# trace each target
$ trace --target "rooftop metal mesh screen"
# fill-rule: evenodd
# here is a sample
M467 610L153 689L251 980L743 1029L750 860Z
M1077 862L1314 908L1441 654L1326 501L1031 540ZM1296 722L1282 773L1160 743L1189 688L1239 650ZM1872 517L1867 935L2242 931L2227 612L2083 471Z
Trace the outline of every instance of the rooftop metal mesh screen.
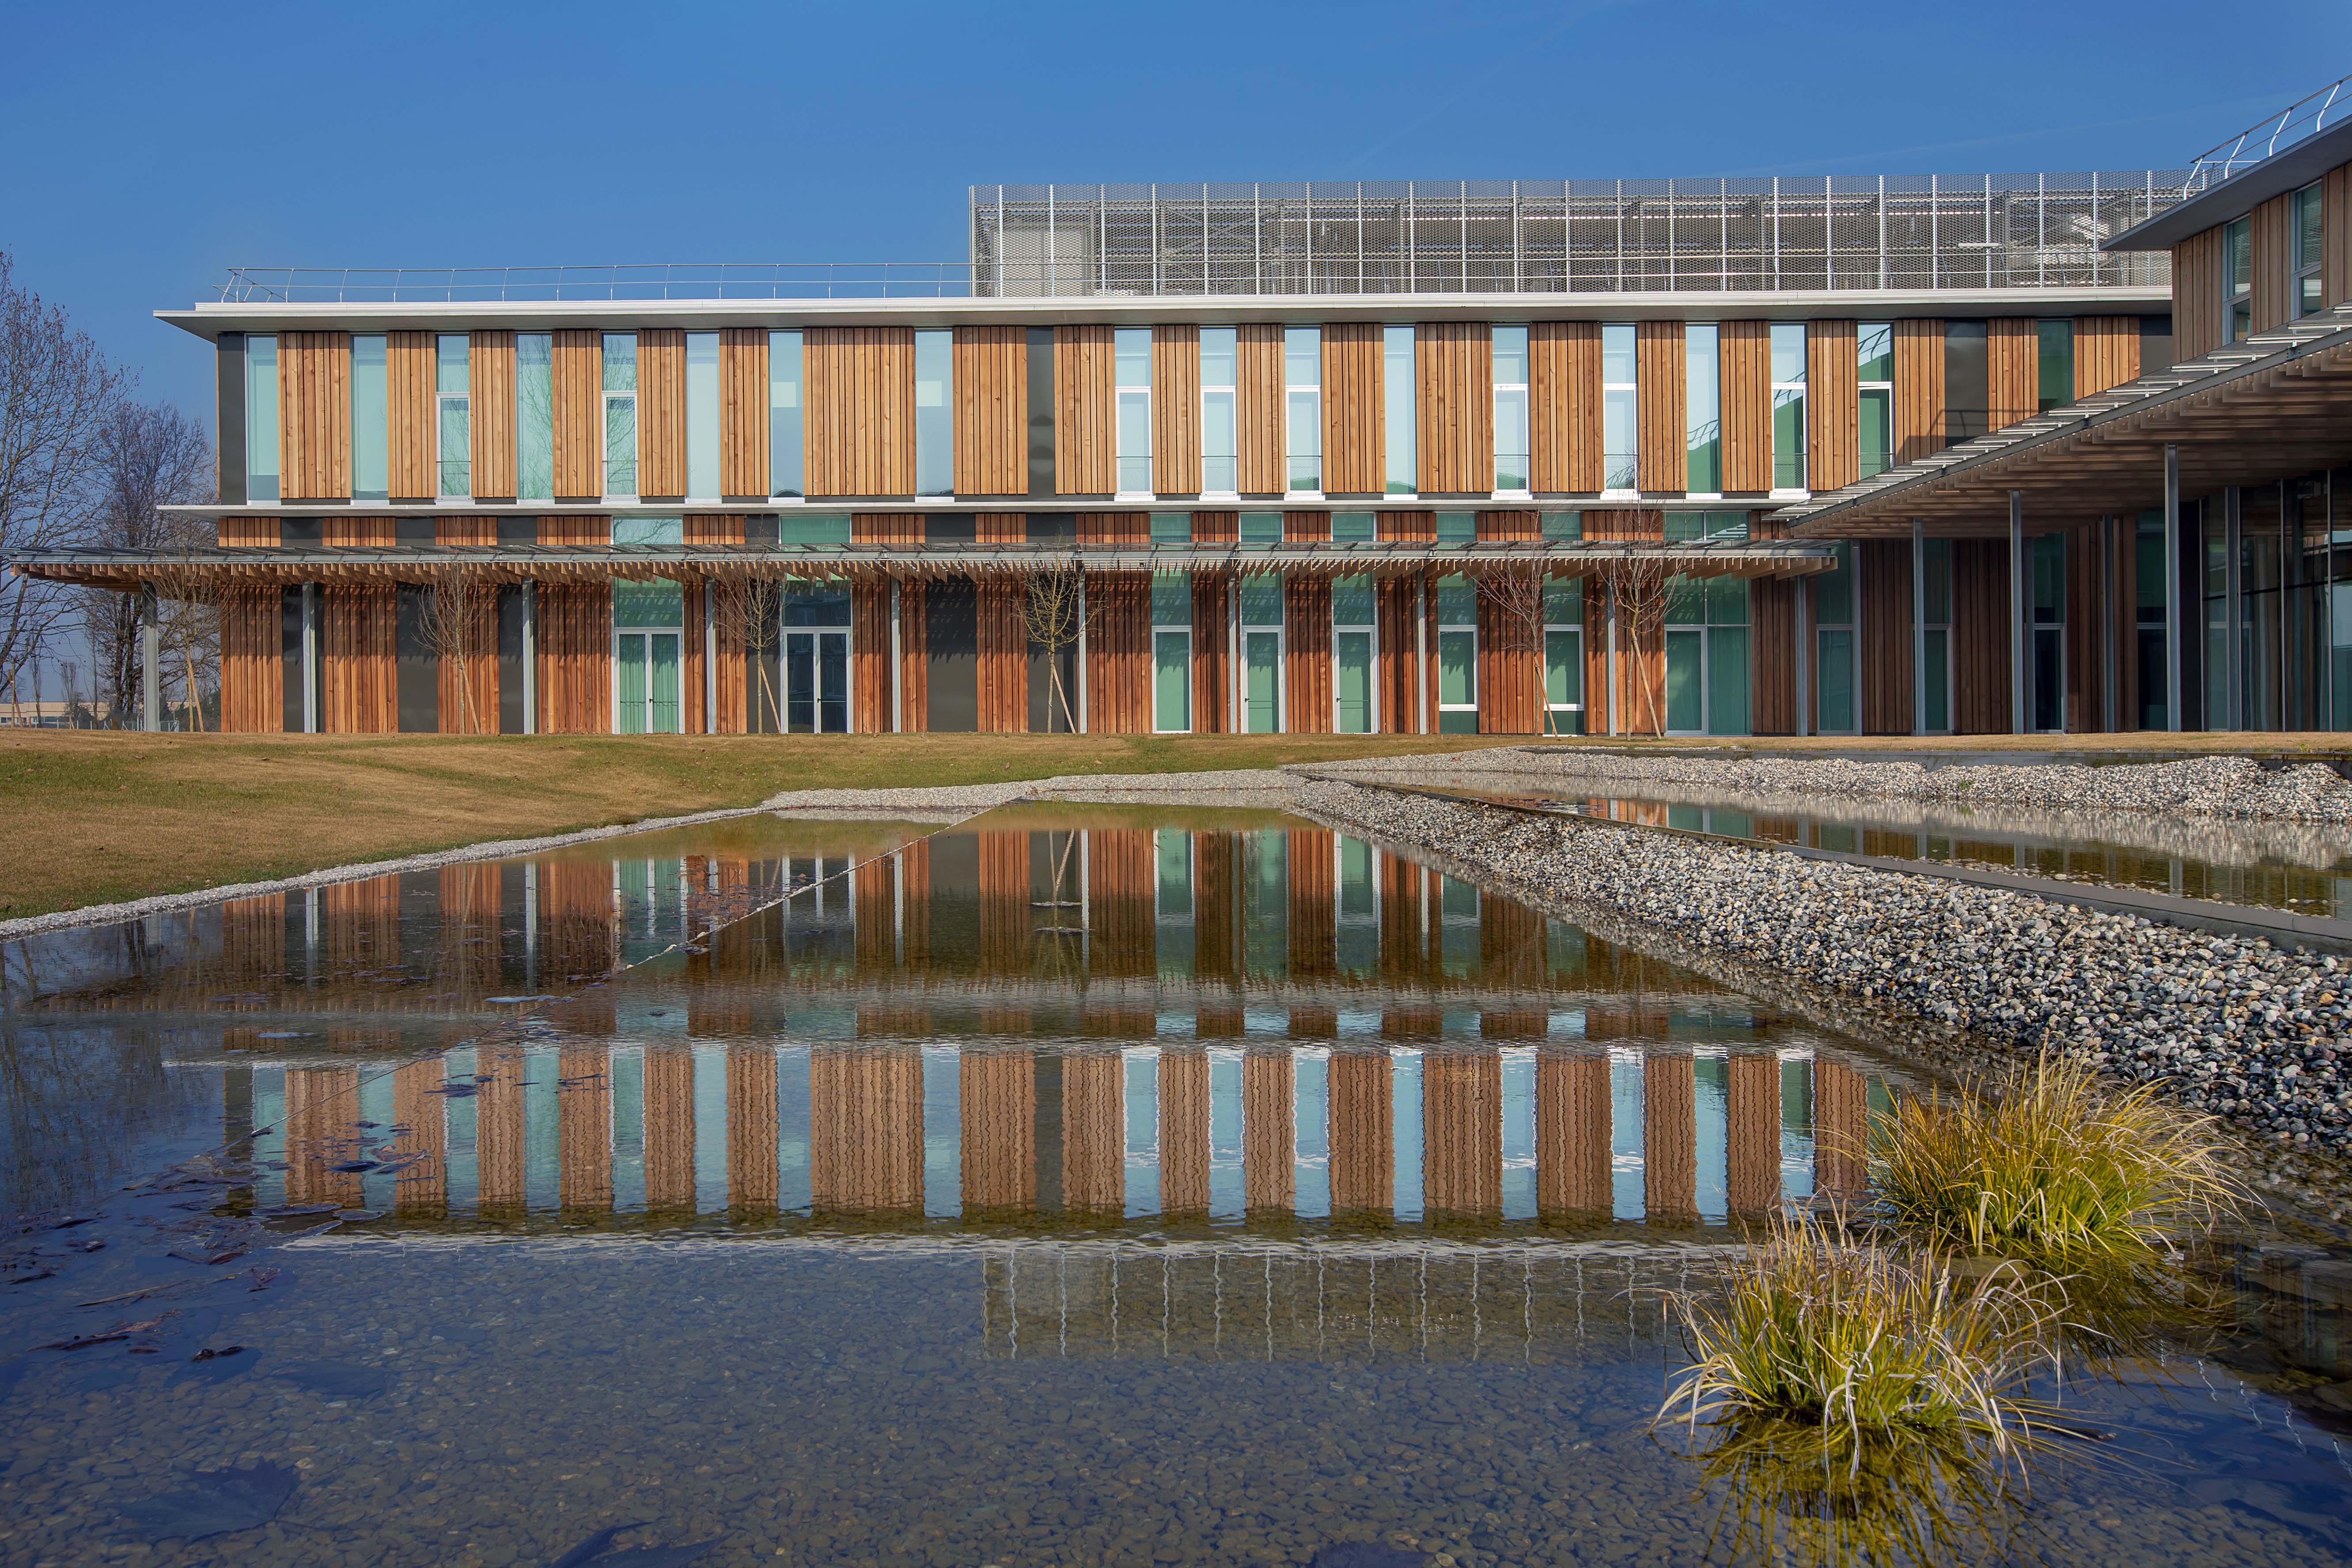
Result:
M1695 292L2166 285L2168 257L2100 253L2097 245L2190 195L2189 170L2006 175L1617 181L973 186L971 194L971 290L975 296Z

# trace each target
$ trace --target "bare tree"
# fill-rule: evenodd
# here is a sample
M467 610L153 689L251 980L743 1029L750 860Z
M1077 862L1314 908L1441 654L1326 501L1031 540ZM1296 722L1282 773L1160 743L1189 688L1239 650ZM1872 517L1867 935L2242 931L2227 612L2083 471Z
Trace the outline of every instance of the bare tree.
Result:
M100 455L100 431L130 383L125 374L109 364L89 338L70 329L64 315L14 282L11 258L0 251L0 552L38 551L75 542L87 525ZM52 584L10 572L0 575L0 677L11 678L34 657L68 603Z
M1064 717L1066 732L1076 733L1076 725L1067 689L1062 676L1062 654L1079 641L1084 599L1084 574L1074 556L1051 556L1032 574L1024 614L1029 647L1043 653L1048 668L1051 692Z
M215 541L213 523L164 510L164 507L203 500L213 493L214 471L210 439L197 424L169 405L147 405L116 402L100 422L93 439L90 471L83 479L88 500L83 537L100 547L187 554ZM96 686L106 693L118 724L136 707L142 674L138 596L96 586L77 590L80 623L90 648Z
M1547 577L1540 564L1530 560L1501 563L1481 574L1477 590L1486 607L1496 652L1531 654L1535 698L1544 733L1551 733L1551 716L1546 684L1544 636Z
M158 604L159 652L180 664L182 674L182 705L187 714L184 727L191 731L204 730L202 693L206 674L217 674L220 640L220 612L226 586L216 567L195 559L184 546L180 552L155 563L146 580Z
M1663 552L1636 550L1609 564L1603 574L1611 598L1621 653L1620 668L1629 669L1639 718L1645 712L1649 729L1633 732L1664 734L1664 679L1649 679L1641 662L1644 655L1654 652L1663 658L1664 626L1674 572Z
M760 704L747 719L746 730L757 729L757 713L776 711L776 697L770 677L770 661L765 656L777 637L784 589L781 580L758 574L742 566L728 565L718 568L712 578L713 621L723 637L754 655L752 662L757 667Z
M474 701L475 671L481 654L495 648L496 584L485 565L461 562L435 567L430 581L430 592L423 597L416 622L419 637L435 655L446 678L445 686L453 680L458 695L459 732L470 735L484 732Z

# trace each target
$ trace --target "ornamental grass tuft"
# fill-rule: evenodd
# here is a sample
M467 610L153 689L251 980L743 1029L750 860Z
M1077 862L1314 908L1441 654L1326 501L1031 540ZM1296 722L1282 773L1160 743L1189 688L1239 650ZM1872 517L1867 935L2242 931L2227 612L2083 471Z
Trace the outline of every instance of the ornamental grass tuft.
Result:
M1906 1097L1873 1128L1872 1176L1881 1215L1910 1237L1933 1247L2013 1257L2050 1273L2136 1271L2169 1250L2176 1234L2203 1230L2244 1201L2245 1190L2231 1170L2219 1121L2163 1101L2150 1086L2105 1086L2087 1064L2043 1056L2034 1068L1995 1084L1971 1083L1956 1093Z

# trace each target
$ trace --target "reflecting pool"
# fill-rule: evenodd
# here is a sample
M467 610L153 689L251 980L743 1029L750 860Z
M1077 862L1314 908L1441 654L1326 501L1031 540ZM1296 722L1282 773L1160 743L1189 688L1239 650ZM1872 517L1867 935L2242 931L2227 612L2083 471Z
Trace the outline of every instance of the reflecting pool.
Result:
M1790 1202L1862 1199L1869 1114L1917 1082L1862 1044L1348 837L1266 812L1020 805L960 826L754 819L257 899L2 950L0 1408L8 1433L0 1563L541 1563L579 1550L709 1545L698 1562L835 1563L1740 1562L1755 1552L1753 1477L1692 1460L1687 1434L1647 1426L1682 1352L1662 1294L1701 1289L1757 1219ZM1936 1559L2326 1563L2352 1559L2341 1264L2326 1235L2262 1230L2204 1259L2225 1320L2069 1382L2068 1410L2107 1439L2052 1458L1926 1553Z

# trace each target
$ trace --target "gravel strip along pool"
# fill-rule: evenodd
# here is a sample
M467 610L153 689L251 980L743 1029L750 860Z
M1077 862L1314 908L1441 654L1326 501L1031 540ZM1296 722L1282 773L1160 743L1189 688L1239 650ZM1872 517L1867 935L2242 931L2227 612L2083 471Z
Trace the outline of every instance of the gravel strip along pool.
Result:
M2352 1142L2352 1086L2338 1069L2352 1016L2352 971L2336 960L2281 951L2260 940L2208 935L2130 916L2095 912L2016 892L1895 874L1730 845L1446 803L1333 782L1303 784L1295 808L1318 821L1438 851L1500 890L1548 906L1594 904L1613 909L1699 950L1764 965L1827 989L2029 1048L2050 1047L2129 1079L2163 1081L2188 1104L2228 1118L2282 1145L2339 1148Z
M2352 785L2325 763L2310 763L2273 769L2244 756L2206 756L2160 763L2084 766L2064 763L2004 764L1958 763L1931 768L1911 761L1867 762L1843 758L1705 758L1638 756L1538 746L1497 748L1469 752L1291 765L1297 773L1323 777L1441 775L1469 783L1483 774L1556 775L1563 786L1601 782L1621 785L1667 784L1734 793L1790 793L2204 815L2234 817L2352 822Z

